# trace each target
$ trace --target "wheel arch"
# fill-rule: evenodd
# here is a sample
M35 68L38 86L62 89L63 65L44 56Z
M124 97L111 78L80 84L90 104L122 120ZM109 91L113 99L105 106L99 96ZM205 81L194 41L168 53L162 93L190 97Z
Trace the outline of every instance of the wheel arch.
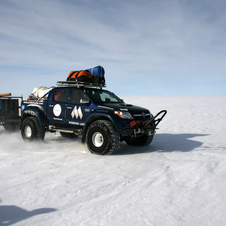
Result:
M23 111L21 118L21 123L20 127L22 125L23 119L24 121L27 117L34 116L32 117L37 117L38 120L41 125L46 125L47 123L46 115L45 115L43 110L36 107L29 107Z

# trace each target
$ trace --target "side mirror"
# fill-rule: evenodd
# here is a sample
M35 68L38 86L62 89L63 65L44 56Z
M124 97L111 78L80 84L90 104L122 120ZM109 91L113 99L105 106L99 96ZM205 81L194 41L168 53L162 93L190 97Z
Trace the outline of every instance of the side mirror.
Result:
M90 100L86 99L80 99L80 104L89 105L90 104Z

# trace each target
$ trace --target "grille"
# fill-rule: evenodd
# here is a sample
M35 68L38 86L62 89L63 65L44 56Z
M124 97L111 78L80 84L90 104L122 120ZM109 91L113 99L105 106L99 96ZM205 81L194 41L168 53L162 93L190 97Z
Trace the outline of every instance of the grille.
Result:
M150 117L150 113L135 113L137 114L133 114L134 119L139 120L143 120L151 118Z

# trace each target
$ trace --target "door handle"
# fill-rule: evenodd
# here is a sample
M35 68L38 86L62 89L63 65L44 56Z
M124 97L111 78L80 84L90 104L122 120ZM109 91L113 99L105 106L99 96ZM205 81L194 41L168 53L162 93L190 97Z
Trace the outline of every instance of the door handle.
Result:
M67 107L67 109L72 109L72 107Z
M53 105L49 105L49 107L53 107Z

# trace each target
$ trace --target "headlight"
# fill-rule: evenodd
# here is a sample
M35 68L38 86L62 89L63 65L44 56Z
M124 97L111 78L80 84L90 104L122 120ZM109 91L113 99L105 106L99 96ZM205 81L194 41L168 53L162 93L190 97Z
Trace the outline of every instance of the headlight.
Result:
M120 117L124 119L133 119L132 115L128 112L118 111L113 112Z

